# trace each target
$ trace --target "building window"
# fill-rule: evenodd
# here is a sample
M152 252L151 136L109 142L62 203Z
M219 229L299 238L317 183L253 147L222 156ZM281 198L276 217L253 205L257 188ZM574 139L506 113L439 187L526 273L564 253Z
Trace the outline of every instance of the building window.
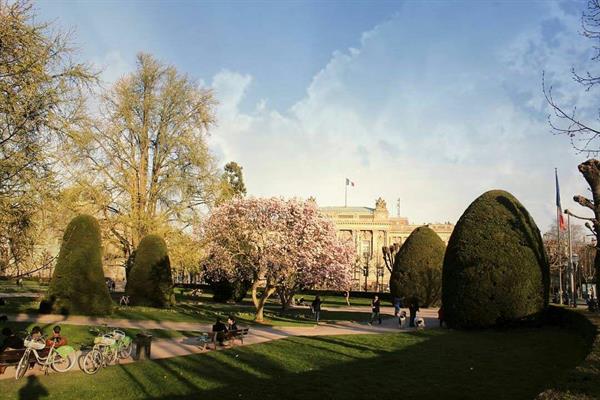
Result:
M361 246L360 253L363 257L370 258L372 253L371 250L371 244L370 240L362 240L361 242Z

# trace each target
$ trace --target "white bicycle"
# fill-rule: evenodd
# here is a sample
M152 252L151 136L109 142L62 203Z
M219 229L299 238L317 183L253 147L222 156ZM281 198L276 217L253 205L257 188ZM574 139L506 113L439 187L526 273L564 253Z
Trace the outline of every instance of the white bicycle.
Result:
M31 362L32 355L38 364L42 366L43 373L48 374L50 368L57 372L66 372L70 370L75 363L75 350L70 346L62 346L56 349L54 341L50 347L46 356L40 354L46 347L45 339L42 337L34 339L29 336L24 340L25 351L17 366L15 374L15 379L19 379L24 376Z

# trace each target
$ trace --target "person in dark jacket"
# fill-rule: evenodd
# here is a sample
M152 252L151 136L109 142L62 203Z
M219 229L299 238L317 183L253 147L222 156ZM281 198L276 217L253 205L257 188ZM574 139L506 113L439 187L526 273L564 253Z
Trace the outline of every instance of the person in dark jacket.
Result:
M225 335L226 331L227 333L227 328L225 324L221 322L221 321L220 317L217 317L216 322L212 327L212 331L217 333L217 337L216 338L220 345L222 346L224 345Z
M409 305L408 306L410 315L409 320L409 326L411 327L415 327L415 320L417 312L420 310L418 303L419 305L419 300L415 298L411 298L409 301Z
M320 296L316 296L311 305L312 310L315 316L315 319L318 325L319 322L321 309L321 301Z
M380 313L380 300L379 298L376 294L371 302L372 310L371 318L369 324L370 326L376 318L378 319L380 326L382 323L382 319Z
M229 332L238 330L237 324L234 316L232 315L231 314L228 318L227 329Z
M0 353L7 349L24 349L24 344L23 340L16 335L9 326L2 329L2 333L3 339L0 345Z

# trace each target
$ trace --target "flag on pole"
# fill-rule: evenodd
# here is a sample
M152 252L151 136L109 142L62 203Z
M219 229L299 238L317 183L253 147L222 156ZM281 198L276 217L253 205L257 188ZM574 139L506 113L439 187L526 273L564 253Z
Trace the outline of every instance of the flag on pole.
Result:
M346 178L346 186L349 186L354 187L355 185L356 184L348 179L350 178Z
M557 174L557 170L555 168L556 193L556 197L557 215L557 224L560 230L566 230L565 223L560 198L560 194L559 183Z

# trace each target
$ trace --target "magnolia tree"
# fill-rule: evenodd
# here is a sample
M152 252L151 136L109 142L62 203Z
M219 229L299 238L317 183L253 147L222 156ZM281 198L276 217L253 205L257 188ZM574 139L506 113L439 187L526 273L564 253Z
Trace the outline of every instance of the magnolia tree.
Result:
M206 261L206 274L211 279L246 280L251 281L252 298L256 311L256 321L263 320L264 305L269 297L278 292L284 305L290 303L293 295L298 289L313 287L332 287L346 289L349 285L351 268L354 258L354 250L350 243L344 242L337 238L335 228L332 222L320 214L314 201L285 200L276 198L264 199L248 198L237 198L223 204L214 210L203 228L209 255Z

